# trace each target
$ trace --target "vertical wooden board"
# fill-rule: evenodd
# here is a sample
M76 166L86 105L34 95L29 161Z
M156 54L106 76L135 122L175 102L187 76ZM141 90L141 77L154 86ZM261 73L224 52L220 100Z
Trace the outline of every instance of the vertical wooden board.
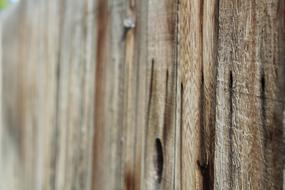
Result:
M181 151L181 189L192 189L213 188L213 177L214 173L213 166L214 149L215 107L216 71L216 45L217 32L216 28L217 10L217 1L198 1L194 0L190 1L182 0L179 7L179 64L181 87L181 107L180 111L181 123Z
M138 62L139 56L137 46L140 45L136 42L141 38L136 34L140 34L137 28L137 8L136 1L130 1L123 0L119 1L109 1L107 6L108 12L106 33L100 35L107 35L105 39L108 50L105 55L101 51L99 56L105 56L104 76L104 80L98 80L96 77L96 85L105 85L104 90L106 100L102 106L105 110L103 129L98 129L99 125L95 120L95 154L107 154L106 158L110 164L105 165L101 172L97 174L98 170L94 167L94 171L95 175L103 175L102 180L108 176L108 183L103 184L95 183L93 188L124 189L139 189L140 183L140 162L136 162L140 159L142 153L137 150L141 150L141 143L138 136L143 131L138 129L138 108L137 106L139 85L138 87L139 75L143 76L143 72L138 74ZM96 129L103 132L105 139L96 139ZM103 151L96 148L96 144L101 142L106 143ZM94 155L96 160L94 160L94 165L102 161ZM144 119L142 114L140 120ZM95 110L98 106L95 103ZM107 172L105 175L102 171ZM97 62L97 65L101 63ZM102 95L96 95L99 97Z
M132 1L123 0L119 1L109 1L109 7L108 34L107 38L108 54L106 69L106 113L105 122L106 134L106 138L107 145L105 150L107 155L109 165L105 168L108 173L109 180L107 189L134 189L134 175L135 131L136 127L135 122L135 116L136 112L135 108L136 90L135 86L137 78L136 75L136 65L134 52L135 38L135 27L136 23L135 10L135 5Z
M128 125L126 121L126 116L129 112L126 107L128 102L128 86L125 82L132 82L127 79L128 67L126 60L126 42L128 29L124 28L124 21L128 16L128 1L124 0L116 1L111 0L109 1L97 1L96 9L97 13L97 17L96 30L97 28L96 65L95 94L95 127L93 163L93 189L125 189L125 185L124 176L127 154L129 154L125 147L133 144L127 144L126 139L131 137L126 135L128 128L133 127ZM133 64L130 60L128 64Z
M36 109L33 103L38 103L38 99L32 98L39 92L34 89L34 86L31 81L36 75L33 68L32 73L28 73L26 69L23 69L23 63L28 67L34 65L27 60L28 54L32 42L26 45L26 50L18 44L25 42L25 38L27 34L28 27L23 22L28 20L25 10L18 8L19 13L15 15L11 14L7 15L7 20L3 21L3 24L7 24L7 27L3 33L3 36L8 38L3 41L3 45L7 46L8 52L4 51L3 66L7 72L7 74L4 78L4 88L6 89L4 101L7 100L4 106L4 115L6 119L5 124L5 129L7 136L4 140L4 142L15 146L11 147L7 155L11 156L14 152L19 159L15 160L10 156L10 161L13 160L15 165L20 166L13 172L17 171L18 175L14 177L17 180L8 182L13 186L15 181L18 181L21 185L23 189L34 188L37 184L33 182L35 167L31 164L34 160L34 147L32 141L36 139L32 136L33 126L39 121L33 117L33 114ZM21 32L12 34L9 29L17 28ZM31 21L29 28L30 31L35 24ZM35 35L32 35L31 40L35 40ZM13 86L14 88L9 89L9 86ZM28 4L21 4L25 7ZM9 43L8 39L13 39ZM14 168L10 166L12 168L6 168L14 170ZM19 188L19 186L14 186L14 188ZM33 124L29 121L33 120ZM32 59L29 56L29 61ZM16 54L12 55L11 52ZM8 164L10 162L6 160ZM8 56L13 56L12 58ZM11 21L11 23L7 22Z
M119 91L118 86L114 87L112 83L114 80L119 78L117 73L119 69L119 64L123 64L121 61L121 53L120 48L123 49L123 45L116 43L119 41L118 37L121 33L120 29L117 34L113 36L115 29L119 29L116 22L113 22L113 18L119 19L120 12L125 1L121 1L117 4L111 0L110 1L98 0L95 5L96 17L96 22L95 26L97 35L95 49L96 53L95 64L95 96L94 107L95 111L94 116L94 129L93 148L92 189L113 189L117 184L119 189L121 188L121 176L119 163L121 163L120 152L121 144L120 140L117 136L121 129L121 122L116 124L116 116L117 107L122 106L120 95L119 101L113 99L113 93L118 92ZM115 178L114 174L119 174L117 179ZM114 159L118 159L118 162L114 162ZM114 57L112 57L112 53L114 53Z
M109 182L108 189L123 189L124 185L123 176L123 155L122 151L123 137L123 126L124 92L124 73L125 64L124 59L125 55L125 42L123 38L124 34L123 20L126 13L127 1L123 0L117 1L109 1L110 5L108 28L108 56L106 76L106 99L107 97L106 105L107 109L106 120L106 126L108 134L107 144L106 151L108 151L108 168L106 167L108 171ZM111 57L112 55L112 59L108 59Z
M144 81L138 77L140 76L144 77L144 71L139 72L138 63L140 56L138 46L142 46L137 42L142 39L140 36L145 29L141 27L138 30L137 25L141 25L136 20L138 16L136 1L130 1L122 0L120 1L109 1L107 7L108 13L106 33L100 35L107 35L105 41L108 51L104 53L100 51L97 56L105 56L104 76L104 80L96 78L96 85L105 85L103 90L106 99L102 106L105 114L103 118L104 125L99 127L99 121L95 121L95 155L94 165L98 164L102 165L102 158L97 158L96 154L105 154L109 164L105 165L100 172L94 166L94 174L103 178L108 178L108 183L95 182L93 188L124 189L140 189L141 150L142 150L141 134L144 130L143 122L144 118L143 108L137 107L138 101L142 103L137 96L146 97L143 93L138 93L138 91L143 91ZM100 130L104 135L104 139L96 139L96 131ZM104 148L96 150L96 143L105 143ZM142 86L136 86L139 82ZM99 105L95 104L95 110ZM142 114L139 118L138 112ZM95 115L96 120L100 118ZM99 99L102 95L97 95ZM98 38L101 38L98 32Z
M282 128L282 122L284 107L284 86L285 52L285 1L271 1L273 2L264 1L257 5L256 8L260 14L257 14L257 20L261 21L258 27L258 32L260 43L258 48L259 52L258 53L260 57L256 58L261 62L260 81L261 116L262 126L264 128L263 135L263 143L264 149L263 149L265 156L263 161L265 164L263 174L265 173L263 178L265 189L271 188L280 189L282 188L282 183L283 177L282 171L284 155L283 149L284 145L282 135L284 132ZM262 10L266 10L263 13Z
M22 166L18 168L18 173L24 175L19 178L23 189L44 188L48 188L51 177L53 175L49 165L52 159L51 151L52 147L50 145L53 134L55 119L55 65L57 58L56 20L47 20L48 12L57 11L54 8L50 9L44 1L39 1L35 4L30 1L25 1L18 5L18 10L9 14L9 19L2 24L18 27L18 34L8 34L12 28L6 27L8 36L4 43L5 47L10 47L4 52L5 56L4 62L7 73L3 83L7 90L5 95L10 97L7 103L12 102L16 103L12 108L8 104L4 106L5 114L9 120L9 115L13 115L13 122L7 120L6 126L8 130L13 130L17 137L10 142L6 139L11 144L16 143L16 147L10 149L12 151L17 150L19 158L18 164ZM15 91L9 89L10 84L15 84ZM38 7L37 11L31 11L34 5ZM10 52L15 53L12 57ZM14 16L20 14L19 18ZM14 19L19 21L15 23ZM13 45L8 45L12 42ZM55 29L55 31L49 29Z
M3 86L6 90L3 99L6 103L2 106L5 119L5 125L4 130L8 137L2 140L10 146L5 163L9 163L5 169L15 175L12 179L5 184L12 189L61 189L67 187L79 189L89 189L91 157L91 144L93 128L93 95L94 73L93 55L90 51L93 45L93 37L92 12L92 1L86 1L79 6L72 2L68 3L78 11L73 21L62 19L64 8L63 1L31 1L22 2L7 18L3 23L6 27L3 33L4 40L3 45L8 48L3 52L3 67L7 72L3 81ZM65 35L64 30L60 30L60 25L69 26L74 25L68 29L74 30L75 37L71 48L60 49L61 42L66 44L70 35L60 41L60 31ZM61 51L68 60L60 58ZM66 130L68 135L65 139L62 134ZM60 122L67 117L67 123ZM64 167L62 163L66 161L68 166ZM70 66L70 70L65 70ZM65 91L68 95L64 96ZM61 83L68 84L65 86Z
M94 97L95 95L94 106L94 126L93 149L93 156L92 179L92 189L104 189L104 178L103 178L106 174L104 171L104 165L106 165L105 159L106 159L105 147L104 136L105 138L104 129L104 121L105 113L104 104L105 98L104 100L105 95L104 88L105 75L106 49L106 36L108 20L107 13L107 1L100 0L95 3L96 18L95 16L96 22L96 32L97 32L95 49L96 47L95 71L95 89Z
M201 151L201 159L199 163L200 170L203 176L203 189L214 189L214 163L215 141L215 124L216 114L215 116L216 108L216 90L217 50L218 24L218 0L203 0L203 18L202 22L203 27L202 32L203 38L202 36L203 46L202 50L203 64L203 83L201 97L202 101L201 104L202 124L202 128L201 135L203 139L200 145L202 150Z
M229 183L230 179L230 175L227 174L230 169L230 153L228 149L229 145L229 137L230 129L229 125L231 120L230 116L230 106L231 108L230 95L231 92L230 87L232 87L229 82L230 80L229 68L224 65L232 62L232 58L231 54L232 50L223 44L231 44L231 36L227 34L220 31L226 30L228 31L232 31L233 27L230 25L232 17L222 17L222 13L226 14L230 14L231 10L227 9L224 5L226 1L220 1L219 7L219 44L218 49L224 47L224 54L226 55L218 60L217 79L217 85L216 120L215 143L215 188L220 189L230 189ZM223 22L228 23L223 25L222 24Z
M140 40L140 35L142 35L142 32L146 32L146 29L141 27L140 13L139 8L140 9L139 5L142 5L146 3L140 3L139 1L129 0L127 3L127 7L124 20L123 19L124 30L123 39L125 42L124 73L123 71L124 79L124 94L123 101L124 99L123 120L123 131L122 135L123 143L122 152L123 158L122 162L123 170L124 184L123 189L140 189L140 181L141 159L141 152L137 152L141 150L141 144L142 134L144 129L140 127L140 123L144 118L144 112L143 115L139 115L138 101L140 101L139 96L143 97L145 94L139 94L139 92L143 86L138 86L140 81L140 76L144 76L144 72L139 72L139 62L140 54L139 56L140 49L138 49Z
M201 89L202 73L203 69L202 64L202 28L201 17L202 3L196 0L190 1L180 1L179 20L179 48L180 52L179 57L181 73L181 81L183 90L182 93L182 123L181 166L181 177L182 189L202 189L202 176L199 169L198 162L200 159L200 146L201 138L200 134L201 132L200 107Z
M55 134L57 137L56 151L57 157L55 162L56 172L56 180L55 185L58 190L64 188L69 189L90 189L90 179L91 171L90 166L92 165L91 156L93 133L93 107L94 97L93 93L94 85L94 52L90 51L94 48L94 24L93 1L74 1L63 3L61 26L60 51L57 69L58 90L57 95L57 128Z
M1 36L2 47L5 46L5 49L2 49L1 65L3 70L5 70L2 77L3 81L2 86L3 91L2 98L3 103L2 112L2 124L1 128L2 132L1 145L1 167L3 176L1 176L1 188L9 188L13 190L19 189L21 183L21 179L23 174L23 166L20 161L21 159L19 150L20 144L19 131L17 131L17 113L12 111L17 109L15 109L17 101L15 101L17 93L17 80L19 76L12 73L17 73L17 66L18 56L13 56L12 52L19 55L19 50L17 47L17 42L20 38L20 18L23 13L19 7L16 7L5 14L2 14L1 23L2 27L2 31ZM15 10L16 14L13 17L9 15Z
M148 20L148 1L144 1L136 0L136 20L135 39L136 43L135 46L135 60L137 63L137 68L136 72L137 78L135 90L137 91L136 102L136 115L135 148L135 163L134 174L133 178L128 178L134 182L134 189L138 190L141 189L145 189L145 178L144 174L145 164L144 160L145 152L145 139L147 119L147 109L148 105L147 103L149 93L148 92L149 88L148 84L147 75L149 66L147 57L148 53L147 44L148 44L147 40Z
M215 187L218 189L280 189L282 184L282 168L280 151L282 147L282 113L283 107L280 101L283 94L283 86L284 82L281 76L284 71L284 27L284 1L240 1L236 2L220 1L219 22L219 55L217 101L216 130L215 171Z
M174 183L175 151L176 150L175 138L176 96L176 84L177 72L176 49L176 19L177 3L175 0L171 1L149 1L148 8L148 29L147 33L148 37L148 64L150 65L149 78L149 92L147 112L145 155L145 189L174 189Z
M33 1L27 1L26 8L27 19L32 20L37 17L33 22L33 26L25 38L29 39L31 34L35 36L28 53L30 57L27 64L31 64L34 69L35 77L30 80L35 80L34 90L38 93L33 97L35 106L36 107L33 114L37 121L34 125L33 133L35 140L32 145L28 145L31 150L35 152L33 156L35 161L31 163L35 169L33 181L36 189L44 188L45 189L55 189L55 177L56 170L54 161L56 156L56 135L57 83L57 69L59 45L59 22L60 18L59 7L57 3L53 1L38 1L35 5ZM34 4L37 8L37 16L33 15ZM29 165L26 170L30 170ZM23 43L19 45L25 46Z
M13 27L19 27L19 33L14 35L16 36L14 43L11 47L15 49L16 55L14 59L7 57L4 67L7 69L7 74L5 78L4 86L8 89L5 96L10 96L12 104L5 108L11 108L6 110L5 111L5 115L9 115L13 117L13 121L7 121L7 130L11 135L6 142L15 143L15 147L11 151L15 151L18 157L16 165L19 165L19 181L23 189L33 189L38 185L35 180L36 166L31 163L39 163L35 156L37 154L34 143L36 140L35 130L39 121L39 119L35 117L35 112L39 112L41 110L35 105L39 104L39 90L35 88L37 84L37 72L35 72L38 67L34 64L39 56L40 48L35 50L35 56L31 56L31 52L33 51L34 43L37 37L33 31L35 27L37 19L31 19L27 13L28 2L23 3L19 9L20 15L17 19L19 19L19 25ZM9 89L10 83L15 85L15 91ZM40 18L39 12L34 12L34 18ZM14 19L12 13L8 16ZM26 22L30 22L29 26L25 25ZM12 56L8 52L5 56ZM41 35L40 30L37 36ZM29 36L30 41L26 40ZM25 44L25 46L21 46L21 44ZM17 24L14 21L13 24ZM11 49L13 53L13 49Z

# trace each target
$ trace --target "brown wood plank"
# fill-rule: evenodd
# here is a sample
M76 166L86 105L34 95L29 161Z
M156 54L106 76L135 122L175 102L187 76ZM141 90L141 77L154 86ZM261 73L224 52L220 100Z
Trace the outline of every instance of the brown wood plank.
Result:
M203 189L213 188L213 165L214 143L215 113L216 67L217 63L216 61L217 15L217 1L201 1L193 0L194 1L180 0L179 17L179 60L181 88L180 94L181 100L181 132L181 189Z
M146 130L145 175L146 184L145 189L174 189L175 147L175 131L176 125L175 121L176 113L176 80L177 76L176 45L176 25L177 1L173 0L169 0L167 1L149 1L148 8L148 28L147 32L148 36L148 64L150 65L149 74L149 92Z

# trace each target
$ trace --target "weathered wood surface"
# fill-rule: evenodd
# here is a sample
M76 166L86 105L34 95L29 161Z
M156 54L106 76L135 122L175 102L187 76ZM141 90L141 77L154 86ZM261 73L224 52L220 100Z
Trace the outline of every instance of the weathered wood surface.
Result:
M91 185L92 145L94 119L93 115L94 89L94 53L92 52L94 44L93 1L75 1L71 3L54 1L24 1L8 13L4 15L2 36L3 50L2 54L3 82L3 121L2 131L3 129L1 153L3 169L1 181L4 189L90 189Z
M274 1L240 1L232 2L226 1L220 1L219 7L219 28L217 90L216 119L215 175L216 189L281 189L283 160L282 149L282 112L284 105L284 43L284 1L272 0Z
M217 64L216 57L217 32L216 28L217 20L217 2L209 0L202 1L196 0L192 1L184 0L180 1L181 8L179 12L179 59L181 90L181 124L182 128L181 143L181 164L182 168L181 173L181 177L182 189L213 189L213 184L214 145L215 113L216 69Z
M0 189L18 190L49 189L115 190L190 189L282 189L283 173L282 113L284 108L285 49L285 4L284 0L241 0L237 1L221 0L79 0L23 0L1 15L0 82Z

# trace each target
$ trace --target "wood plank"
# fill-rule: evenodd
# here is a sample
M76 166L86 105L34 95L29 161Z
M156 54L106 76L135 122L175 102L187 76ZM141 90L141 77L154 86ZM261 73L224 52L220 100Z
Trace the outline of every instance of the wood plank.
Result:
M281 77L284 70L284 22L284 2L273 0L271 1L237 1L233 2L225 1L220 1L219 16L219 54L217 98L216 131L215 168L215 187L218 189L281 189L282 183L282 158L280 150L282 149L282 132L283 89L284 77Z
M177 1L173 0L168 1L149 1L148 8L148 29L147 33L148 37L148 59L147 63L150 65L149 76L149 90L146 132L145 178L146 182L145 189L174 189L175 165L175 153L176 149L175 145L176 111L176 80L177 76L176 45L176 30L177 24L176 20L177 6Z
M205 1L191 0L193 1L180 0L179 17L179 59L181 90L181 111L180 109L182 131L181 136L181 189L192 189L213 188L213 165L215 122L215 104L216 72L216 50L217 26L217 1Z
M8 27L3 28L3 46L8 47L3 50L3 67L6 71L3 81L3 87L5 91L3 99L5 103L3 111L5 122L4 130L7 137L3 141L13 146L9 148L5 147L8 165L6 169L13 177L4 184L13 189L60 189L71 188L90 189L91 142L93 134L93 105L94 65L91 51L93 43L92 38L93 34L92 13L92 2L69 1L68 5L64 6L63 1L24 1L19 4L15 13L11 12L2 23Z

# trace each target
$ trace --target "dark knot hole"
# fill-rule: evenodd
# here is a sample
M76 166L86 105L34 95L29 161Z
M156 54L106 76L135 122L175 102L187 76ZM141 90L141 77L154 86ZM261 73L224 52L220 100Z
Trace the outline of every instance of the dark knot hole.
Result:
M163 168L164 159L163 156L163 149L161 141L159 138L156 138L155 141L155 149L156 153L154 162L157 180L158 183L160 183L162 178Z

